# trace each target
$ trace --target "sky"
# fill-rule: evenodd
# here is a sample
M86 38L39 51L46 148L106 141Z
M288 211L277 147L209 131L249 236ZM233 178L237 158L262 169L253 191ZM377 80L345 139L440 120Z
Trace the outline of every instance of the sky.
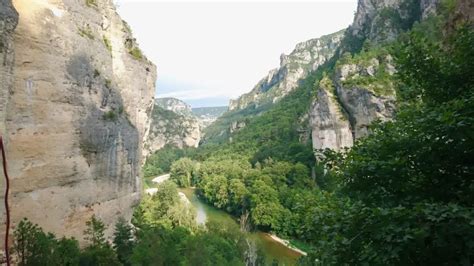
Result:
M115 0L120 14L124 20L128 22L144 54L157 65L158 76L156 90L156 97L174 97L182 100L195 107L227 105L229 100L249 91L272 69L279 66L281 53L289 54L293 50L297 43L335 32L347 27L352 23L358 0L337 0L273 1L225 0L204 2L196 0L181 1L143 0Z

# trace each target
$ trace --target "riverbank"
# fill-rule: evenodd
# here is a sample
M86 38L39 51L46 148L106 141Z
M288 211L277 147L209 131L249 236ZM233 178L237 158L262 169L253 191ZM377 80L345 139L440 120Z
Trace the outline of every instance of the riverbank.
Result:
M270 265L275 258L281 265L290 266L296 264L299 257L306 254L304 251L296 248L284 240L277 237L277 239L270 234L256 231L249 233L249 238L253 239L266 257L266 262ZM197 220L199 224L205 224L208 220L227 223L232 223L238 226L238 222L234 217L222 210L216 208L206 203L195 194L196 190L192 188L180 188L179 191L185 194L197 211Z
M303 251L300 249L291 245L290 241L283 239L282 239L275 235L267 233L263 233L267 235L275 241L280 243L286 247L304 256L307 256L307 252Z

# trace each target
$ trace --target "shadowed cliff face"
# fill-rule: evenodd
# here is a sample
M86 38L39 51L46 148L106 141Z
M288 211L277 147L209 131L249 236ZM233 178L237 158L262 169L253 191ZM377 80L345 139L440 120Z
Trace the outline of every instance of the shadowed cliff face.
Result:
M138 185L134 177L139 174L136 169L139 167L139 135L138 131L131 122L127 119L127 115L124 111L123 100L112 82L105 79L97 72L91 64L90 59L84 54L72 56L67 64L66 69L67 73L74 82L73 86L77 86L81 90L87 89L88 93L99 96L98 101L94 104L88 103L88 97L77 98L87 109L87 115L78 121L77 125L80 130L80 137L79 144L82 152L96 179L101 178L108 178L115 183L121 188L125 185L129 185L138 189Z
M141 54L133 53L138 47L128 27L119 17L111 0L98 1L93 6L84 1L14 0L13 5L19 13L19 24L14 32L12 46L16 56L8 65L13 71L11 91L8 98L8 108L4 113L6 121L0 124L6 128L12 190L10 197L14 224L25 216L47 230L60 235L73 236L81 240L86 221L94 214L101 218L109 227L107 234L111 235L115 221L120 216L131 218L132 208L140 199L139 168L142 162L143 141L148 133L156 76L156 67Z
M12 91L13 79L13 63L14 59L13 38L13 33L18 23L18 14L14 8L10 0L0 0L0 134L5 135L5 119L8 102L8 94Z

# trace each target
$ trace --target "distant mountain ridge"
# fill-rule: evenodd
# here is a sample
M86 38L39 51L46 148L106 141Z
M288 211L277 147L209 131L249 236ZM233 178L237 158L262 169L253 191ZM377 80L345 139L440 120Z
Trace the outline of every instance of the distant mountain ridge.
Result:
M162 98L156 98L155 101L155 105L166 110L167 110L183 115L192 115L192 109L190 105L178 99L170 97L166 97Z
M330 34L298 43L293 51L288 55L282 54L280 57L280 67L272 70L254 86L251 91L242 95L236 99L230 100L228 113L226 112L210 126L206 128L203 137L203 144L209 141L214 142L220 142L229 140L229 136L234 133L245 127L250 118L265 112L298 87L303 80L322 65L329 61L338 50L340 42L344 35L345 29L334 33Z
M152 120L150 126L149 136L145 143L146 156L150 155L166 146L173 146L179 148L194 147L198 147L201 140L202 133L202 129L208 126L212 123L226 111L228 110L228 106L210 107L205 107L193 108L185 102L175 98L167 97L165 98L156 98L154 102L154 106L152 114Z
M297 44L294 50L288 55L282 54L280 57L280 67L270 70L268 74L257 83L251 91L234 100L230 100L229 106L229 110L238 110L243 109L251 105L261 105L265 103L274 103L299 86L299 81L323 64L333 56L343 36L345 30L340 31L305 41Z
M211 124L219 117L225 112L228 110L228 106L220 106L216 107L202 107L192 108L192 112L199 120L201 124L201 127L204 128L210 125Z

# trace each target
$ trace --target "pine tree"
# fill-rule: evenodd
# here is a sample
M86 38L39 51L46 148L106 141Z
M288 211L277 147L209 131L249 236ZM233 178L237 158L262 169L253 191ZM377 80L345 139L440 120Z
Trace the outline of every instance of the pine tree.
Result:
M123 217L120 217L115 225L115 229L113 242L113 246L117 254L118 260L125 265L130 265L129 260L132 254L134 244L132 232L132 227L127 223Z

